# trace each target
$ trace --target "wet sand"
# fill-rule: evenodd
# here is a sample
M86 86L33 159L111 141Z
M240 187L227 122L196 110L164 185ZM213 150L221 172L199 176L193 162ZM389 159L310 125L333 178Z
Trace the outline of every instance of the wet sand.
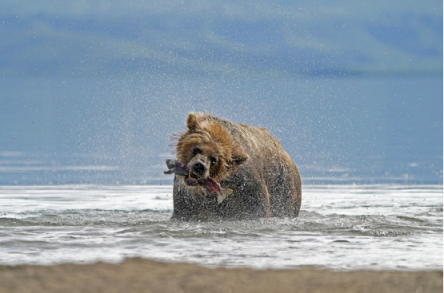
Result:
M227 269L221 268L211 269L189 264L179 263L164 263L136 258L127 260L120 264L112 264L100 263L84 265L68 264L45 266L22 265L18 266L0 266L0 292L107 292L256 292L379 292L443 292L443 276L442 271L401 272L383 271L365 271L337 272L322 270L301 269L297 270L264 270L242 269Z

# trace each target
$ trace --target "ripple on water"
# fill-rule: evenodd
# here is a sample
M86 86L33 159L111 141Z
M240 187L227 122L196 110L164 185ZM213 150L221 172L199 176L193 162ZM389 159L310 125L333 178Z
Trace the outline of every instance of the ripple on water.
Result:
M28 189L22 186L25 197L16 186L13 194L8 192L7 187L1 187L0 191L7 193L9 206L0 208L0 262L4 264L35 263L42 264L68 262L119 261L126 257L136 256L168 261L182 261L211 266L240 266L261 268L272 267L276 268L313 267L340 269L442 269L442 188L422 189L397 188L377 187L356 189L349 186L322 188L304 189L303 209L297 219L275 218L247 221L183 222L170 221L172 210L171 187L157 188L150 192L148 186L138 187L131 186L116 189L95 187L91 189L84 187L76 190L59 187ZM37 199L32 197L33 193L38 195Z

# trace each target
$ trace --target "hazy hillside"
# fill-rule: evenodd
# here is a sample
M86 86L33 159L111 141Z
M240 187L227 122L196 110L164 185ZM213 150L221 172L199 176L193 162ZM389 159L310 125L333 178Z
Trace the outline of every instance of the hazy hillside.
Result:
M48 1L3 1L0 5L0 73L4 76L73 76L127 73L218 75L216 76L309 74L324 75L364 74L413 74L442 75L442 54L443 34L442 1L414 1L410 4L403 1L369 1L365 2L345 1L255 1L250 3L246 1L109 1L91 0L70 2Z

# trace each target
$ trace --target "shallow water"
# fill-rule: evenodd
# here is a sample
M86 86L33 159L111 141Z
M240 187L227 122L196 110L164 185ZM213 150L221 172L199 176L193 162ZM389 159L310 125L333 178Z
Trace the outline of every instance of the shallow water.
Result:
M368 269L415 270L443 269L443 185L414 186L398 185L366 185L304 186L301 214L298 219L264 219L253 221L195 222L187 223L173 222L169 220L172 213L172 186L119 186L65 185L60 186L0 186L0 264L49 264L69 262L88 263L99 261L118 262L128 257L140 257L171 262L186 262L209 266L268 268L324 268L340 270Z

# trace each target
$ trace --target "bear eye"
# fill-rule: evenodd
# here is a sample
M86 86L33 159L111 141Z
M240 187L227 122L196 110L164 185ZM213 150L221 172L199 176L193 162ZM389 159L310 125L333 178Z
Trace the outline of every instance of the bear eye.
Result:
M215 165L217 162L217 161L214 157L210 157L211 165Z
M201 153L201 150L198 148L194 148L192 151L192 156L194 156Z

